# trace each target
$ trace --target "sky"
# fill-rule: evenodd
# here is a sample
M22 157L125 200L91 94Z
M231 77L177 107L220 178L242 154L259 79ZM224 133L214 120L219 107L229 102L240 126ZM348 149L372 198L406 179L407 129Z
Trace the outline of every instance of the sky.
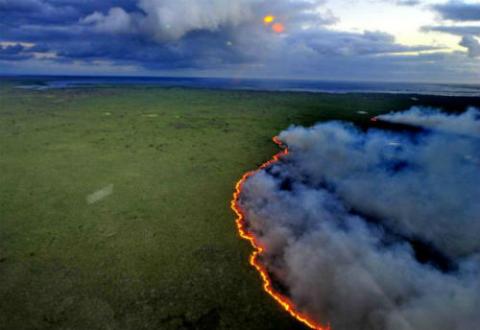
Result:
M0 74L112 75L133 76L182 76L250 78L271 78L382 81L480 83L480 1L462 0L228 0L0 0Z

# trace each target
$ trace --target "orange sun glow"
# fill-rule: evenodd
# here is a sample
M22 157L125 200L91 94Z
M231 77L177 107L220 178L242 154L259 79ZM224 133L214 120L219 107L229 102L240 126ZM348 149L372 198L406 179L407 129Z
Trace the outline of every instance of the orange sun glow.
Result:
M281 23L276 23L272 25L272 30L276 33L283 33L285 30L285 26Z

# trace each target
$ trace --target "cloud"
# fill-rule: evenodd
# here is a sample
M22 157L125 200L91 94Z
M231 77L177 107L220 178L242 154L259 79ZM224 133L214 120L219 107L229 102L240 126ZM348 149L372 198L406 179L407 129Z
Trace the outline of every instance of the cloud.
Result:
M451 1L444 4L433 5L434 10L438 12L444 20L445 19L455 21L459 21L463 22L468 21L480 21L480 4L476 3L468 3L461 1Z
M252 63L263 59L267 50L273 54L282 53L291 48L281 36L274 37L271 30L262 23L263 16L273 12L287 27L288 42L294 43L296 39L300 41L306 37L315 36L317 46L309 48L314 51L351 54L384 52L389 50L402 51L406 49L394 44L393 37L378 32L356 33L337 33L328 31L324 28L337 20L329 11L320 11L321 1L299 1L281 0L272 4L268 1L238 0L229 2L214 0L200 2L140 0L137 8L128 10L118 7L112 7L107 12L95 11L77 19L78 24L64 26L53 24L6 27L5 37L16 40L38 42L42 41L63 57L138 61L149 66L155 62L162 64L162 59L173 61L172 66L182 65L195 67L200 63L212 64L207 58L217 54L217 63L237 63L241 59ZM336 35L344 45L332 44ZM259 51L257 44L262 42L264 51ZM191 63L189 58L193 52L196 59ZM328 38L328 42L320 42L322 38ZM79 15L86 10L77 10ZM124 53L127 46L129 54ZM125 47L119 52L120 45Z
M280 138L289 148L289 156L248 179L240 197L241 206L245 213L248 228L265 250L260 260L268 269L278 288L292 299L298 309L322 324L330 323L333 329L386 330L430 330L474 329L480 320L477 307L480 302L480 242L478 238L480 227L480 206L477 202L480 191L480 140L470 130L477 134L480 127L480 112L475 110L456 116L428 110L414 109L408 112L383 116L383 119L425 126L429 130L415 133L374 131L363 132L348 124L335 122L319 124L311 128L293 127L280 134Z
M431 26L425 26L421 29L426 32L438 32L450 34L462 37L459 46L466 48L468 56L472 58L480 57L480 46L476 37L476 36L480 35L480 26L471 24L471 22L480 22L480 4L474 3L468 3L460 1L451 1L444 4L433 5L432 7L440 16L443 20L452 21L455 23L454 24Z
M396 4L404 6L416 6L421 4L421 1L417 0L400 0L396 1Z
M157 40L179 39L192 31L218 31L220 28L228 26L235 27L243 23L252 19L254 1L250 0L225 1L221 0L211 0L199 2L194 2L186 0L171 1L153 0L139 0L139 7L147 14L143 19L143 24L148 32Z
M111 8L106 16L98 11L81 20L85 24L92 24L100 31L112 33L123 33L128 31L134 33L142 33L159 42L178 40L193 31L218 31L221 27L235 26L252 19L252 7L255 1L249 0L240 0L227 2L219 0L211 0L200 2L194 2L182 0L176 1L146 0L140 0L138 4L139 10L129 13L119 7Z
M107 15L105 15L97 11L93 13L82 19L81 18L81 23L87 25L94 25L96 30L103 32L115 34L118 33L127 33L131 32L134 27L131 16L123 9L118 7L115 7L110 9Z
M298 24L314 26L330 24L337 20L328 10L323 15L316 10L324 1L288 0L283 0L272 3L268 1L246 0L225 1L219 0L208 0L200 2L193 2L185 0L174 1L154 0L138 0L138 10L128 13L121 8L112 8L107 16L97 11L80 21L87 24L92 23L101 30L114 33L118 29L106 28L121 19L123 23L121 30L128 29L133 32L142 34L158 42L178 40L184 37L189 33L199 31L217 32L223 30L235 28L244 29L244 25L261 27L263 16L269 13L275 13L292 31Z
M477 37L480 35L480 26L476 25L457 25L453 26L428 26L421 28L426 31L440 32L450 34L462 37L459 43L459 46L466 48L468 56L472 58L476 58L480 56L480 44Z
M440 49L438 47L430 46L407 46L396 43L395 39L392 35L378 31L366 31L362 33L343 32L325 29L320 30L304 31L295 34L289 37L287 41L290 47L296 47L307 48L319 55L373 55L412 52L417 52Z
M22 60L30 57L29 56L23 54L25 47L19 44L15 44L13 45L0 45L0 59L15 60Z
M437 26L426 26L422 27L422 30L426 32L440 32L455 35L461 36L470 35L480 35L480 25L439 25Z
M25 0L0 0L0 16L1 14L3 24L13 24L17 25L28 24L35 24L39 23L44 24L59 24L74 21L79 14L80 14L78 8L67 3L61 5L60 1Z
M480 43L478 39L476 37L467 35L463 37L460 43L460 45L468 49L468 53L470 57L480 57Z
M276 42L271 32L262 24L263 16L271 10L281 17L289 27L289 33L294 33L301 23L316 26L330 24L334 19L330 13L323 15L316 10L322 1L298 1L282 0L272 4L267 1L242 0L228 1L208 0L200 2L139 0L136 7L115 6L105 11L98 10L85 14L87 8L91 8L91 2L85 8L79 4L75 6L69 2L67 7L75 7L77 14L75 24L65 17L65 24L52 24L48 15L44 15L44 21L40 24L28 24L24 26L4 23L2 39L7 40L40 43L58 54L58 58L64 60L85 60L90 61L105 60L116 61L120 64L136 64L149 68L176 68L180 67L193 68L214 66L218 68L239 63L252 63L262 60L254 56L258 51L258 42L265 43L265 49L271 49ZM9 6L3 8L13 23L18 8L9 2ZM59 6L59 10L66 8Z
M173 0L113 0L103 1L83 0L1 0L0 41L31 43L56 56L44 60L57 63L63 71L65 63L83 62L92 66L107 62L119 67L136 66L139 72L155 73L164 70L174 72L179 70L202 71L223 75L240 74L246 76L306 77L348 79L387 79L408 72L407 80L422 79L425 75L415 73L436 66L430 74L449 78L475 79L471 74L465 74L469 61L459 66L458 55L430 57L425 53L444 51L441 47L426 45L409 46L399 43L392 35L379 31L367 31L353 32L341 31L332 26L339 21L324 0L234 0L230 1L210 0L199 1ZM284 33L276 33L262 22L265 15L273 15L285 28ZM9 70L8 58L4 58L0 66L0 70Z
M35 55L45 51L39 47L34 47L31 45L19 43L4 43L0 42L0 60L17 61L22 61L30 59L35 57Z

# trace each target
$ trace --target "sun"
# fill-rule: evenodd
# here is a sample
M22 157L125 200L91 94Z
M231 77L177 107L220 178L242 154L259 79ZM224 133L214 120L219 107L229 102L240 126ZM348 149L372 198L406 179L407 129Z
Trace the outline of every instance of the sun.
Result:
M266 16L265 16L263 20L266 25L268 25L274 22L276 18L276 17L272 15L268 15Z

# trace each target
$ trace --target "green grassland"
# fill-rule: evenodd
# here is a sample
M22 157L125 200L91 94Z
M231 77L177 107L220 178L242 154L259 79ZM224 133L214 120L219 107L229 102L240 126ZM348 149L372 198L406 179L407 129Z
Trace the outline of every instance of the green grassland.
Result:
M303 329L262 292L259 275L248 265L249 245L238 238L229 204L236 181L247 171L269 159L277 150L270 138L292 124L310 125L320 120L339 119L350 120L366 125L370 117L380 113L405 109L414 104L444 105L461 110L480 101L468 99L375 95L339 95L201 90L147 87L115 87L36 91L17 89L13 80L0 80L0 329ZM111 195L93 204L87 203L87 196L111 184L114 190ZM356 113L368 110L368 115Z

